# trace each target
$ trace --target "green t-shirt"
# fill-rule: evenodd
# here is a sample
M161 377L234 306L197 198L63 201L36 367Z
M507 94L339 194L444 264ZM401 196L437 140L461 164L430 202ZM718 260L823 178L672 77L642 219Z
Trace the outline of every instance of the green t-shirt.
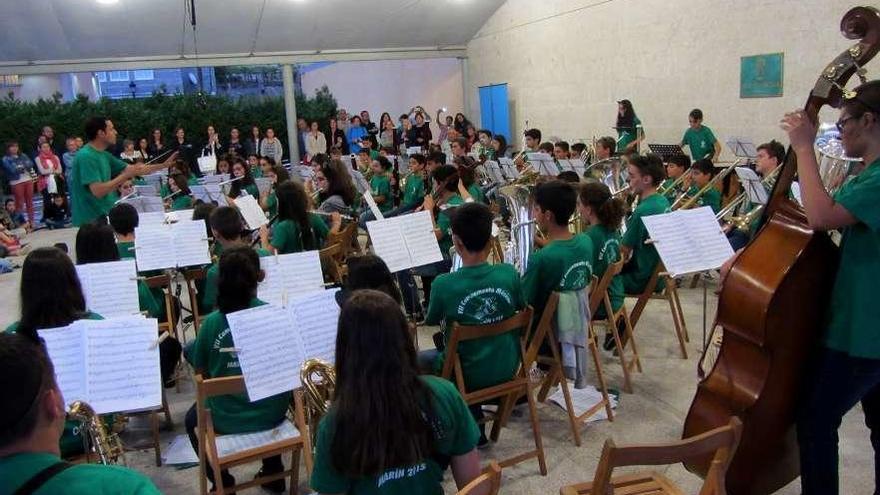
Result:
M438 276L433 283L426 321L429 326L444 323L444 339L448 343L454 322L467 325L478 325L496 323L510 317L525 306L519 274L513 266L507 264L493 265L483 263L478 265L462 267L458 271ZM463 369L465 383L468 390L482 389L511 379L520 363L519 344L520 332L515 332L460 343L458 349ZM441 352L434 364L435 373L441 372L446 352Z
M622 153L626 151L626 147L637 138L638 135L641 130L641 121L635 116L633 122L634 129L618 129L617 152Z
M620 250L620 236L617 231L613 231L602 225L596 225L590 227L585 233L593 241L593 272L600 280L610 265L619 261L621 255ZM609 297L614 311L619 310L624 301L624 291L621 277L618 273L611 281L608 288ZM604 319L608 316L603 302L592 317L596 319Z
M426 194L425 182L419 175L414 173L407 178L402 202L402 206L412 207L421 205Z
M266 211L268 218L272 218L276 216L278 211L278 207L277 196L274 189L266 196Z
M254 178L263 178L263 174L262 167L258 165L257 166L251 167L250 172L251 170L251 176Z
M468 192L474 201L485 204L487 203L485 196L480 186L475 183L467 188Z
M877 333L880 322L880 306L876 302L872 289L880 278L880 208L877 201L880 196L880 158L865 168L862 172L845 183L833 198L857 219L857 223L843 229L840 247L840 262L832 291L827 334L825 338L825 346L861 358L880 359L880 340Z
M152 318L160 318L164 313L164 307L156 298L144 281L140 280L138 282L138 291L139 307L140 311L147 312L148 316Z
M371 193L374 197L383 196L383 203L377 205L382 213L390 211L393 207L393 202L391 192L391 187L389 177L385 175L379 175L377 174L370 178Z
M444 234L438 241L444 259L449 259L451 249L453 244L452 240L451 225L451 215L455 207L464 204L464 200L457 194L453 194L448 200L437 216L436 221L437 228Z
M702 125L698 129L688 128L685 132L682 139L682 145L689 147L692 159L695 161L705 158L713 158L715 151L715 143L717 140L714 134L709 127Z
M632 254L621 275L624 289L627 294L641 294L660 260L655 246L643 244L648 238L648 232L641 218L653 215L665 213L670 210L669 201L661 195L656 193L640 201L627 222L627 228L621 243L632 249ZM659 291L663 286L662 281L658 281L657 287Z
M431 457L426 457L421 463L411 466L394 467L379 475L367 478L351 479L344 477L333 465L331 451L335 430L335 415L332 408L321 421L317 430L314 463L310 484L312 489L321 493L345 493L349 495L407 495L411 494L440 495L444 493L441 485L445 466L441 466ZM460 394L452 383L434 376L423 375L419 377L431 394L431 408L433 413L430 417L434 438L433 452L442 456L458 456L466 454L474 449L480 435L476 424Z
M190 209L193 207L193 199L190 195L178 194L172 199L171 206L171 210L174 211Z
M203 314L214 310L217 298L219 270L219 261L211 265L206 272L204 287L200 303L200 311ZM271 256L270 252L261 248L256 248L257 255L261 257Z
M290 400L290 393L283 393L250 403L246 394L225 395L207 398L206 406L211 410L214 426L219 434L240 433L266 430L276 426L284 419ZM218 310L209 314L203 319L197 336L187 357L195 370L202 370L206 379L241 375L241 370L237 355L231 352L220 352L220 349L234 347L233 338L225 315ZM254 298L249 307L259 306L266 303Z
M117 244L117 249L121 260L130 259L136 259L134 241L118 241Z
M61 455L67 457L81 453L83 450L83 443L82 438L79 433L81 422L79 421L68 419L65 423L64 429L62 435L59 440ZM82 319L97 320L102 320L103 317L88 310ZM20 322L16 321L8 326L5 330L6 333L16 333ZM0 480L5 479L0 475ZM0 490L4 487L0 484Z
M721 209L721 193L716 187L711 187L699 197L695 203L695 207L710 206L715 214ZM688 189L688 197L694 197L700 191L701 187L694 185Z
M33 495L50 495L55 494L80 495L157 495L161 493L149 478L138 472L124 467L92 464L78 464L67 469L50 479L36 491ZM52 453L21 453L0 458L0 494L12 494L39 472L62 460Z
M582 233L567 240L553 240L530 257L526 271L522 279L523 292L526 303L531 305L534 309L533 325L536 325L542 316L547 300L553 291L565 291L582 290L590 284L593 271L594 248L591 239Z
M664 190L663 194L671 204L682 192L682 183L680 183L674 187L672 186L676 179L674 178L666 178L661 184L660 189Z
M76 153L70 179L72 221L74 226L79 226L93 221L108 214L118 198L118 194L113 190L100 199L94 196L89 188L89 184L107 182L122 172L128 164L106 151L98 151L88 143Z
M306 250L302 241L302 235L299 224L293 220L282 220L276 224L273 230L270 244L281 254L297 253ZM314 239L310 246L312 250L321 248L329 233L329 229L320 216L313 214L309 214L309 221Z

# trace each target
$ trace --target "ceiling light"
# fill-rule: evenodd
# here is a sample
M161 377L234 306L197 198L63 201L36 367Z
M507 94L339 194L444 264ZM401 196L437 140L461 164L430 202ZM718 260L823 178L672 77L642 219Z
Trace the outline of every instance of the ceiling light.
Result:
M119 0L96 0L97 3L105 5L112 5L118 3Z

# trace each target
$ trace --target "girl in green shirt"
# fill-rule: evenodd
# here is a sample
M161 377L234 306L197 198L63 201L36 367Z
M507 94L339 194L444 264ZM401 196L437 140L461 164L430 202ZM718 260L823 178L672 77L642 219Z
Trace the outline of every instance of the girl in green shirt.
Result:
M618 102L618 112L616 124L616 128L618 133L617 148L617 152L621 154L628 153L633 151L638 152L639 143L644 139L644 134L641 122L637 116L630 101L625 99Z
M285 168L281 166L273 166L265 176L273 181L271 190L264 194L260 193L260 204L270 220L278 214L278 203L276 190L279 184L290 180L289 174Z
M372 290L355 291L343 307L339 320L335 362L336 384L333 402L317 428L314 465L310 481L311 488L319 493L376 494L442 494L443 472L447 463L451 466L456 485L460 489L480 474L479 455L475 447L479 435L476 424L454 385L438 377L419 374L415 350L406 319L397 302L385 293Z
M278 200L278 220L273 229L270 241L268 228L264 225L260 229L260 233L262 245L267 251L285 254L318 249L322 248L329 234L339 232L341 225L341 217L339 213L331 213L331 228L329 229L320 216L309 212L309 200L304 188L300 183L290 181L277 185L276 192Z
M193 199L191 195L191 191L187 183L187 179L181 174L173 174L168 179L168 187L170 191L170 197L166 199L166 207L172 211L191 209L193 205Z
M250 170L244 160L237 156L233 161L232 170L233 179L238 179L229 184L228 198L227 202L233 204L234 200L244 193L248 194L255 198L259 198L259 192Z

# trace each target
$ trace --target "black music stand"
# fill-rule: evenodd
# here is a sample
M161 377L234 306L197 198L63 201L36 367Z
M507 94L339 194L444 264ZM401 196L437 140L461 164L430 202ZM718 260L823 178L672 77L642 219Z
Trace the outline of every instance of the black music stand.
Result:
M749 139L738 137L731 137L726 142L727 145L737 158L744 158L749 160L753 160L757 158L757 150L755 144Z
M667 162L670 157L678 155L684 155L684 152L679 144L648 144L650 151L658 155L662 158L663 162Z

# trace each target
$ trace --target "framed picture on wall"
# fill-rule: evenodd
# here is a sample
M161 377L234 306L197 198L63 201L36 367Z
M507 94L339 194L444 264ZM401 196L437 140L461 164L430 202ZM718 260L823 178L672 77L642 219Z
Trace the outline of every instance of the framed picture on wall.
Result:
M741 57L740 98L752 98L779 97L783 96L784 64L784 53L773 53Z

